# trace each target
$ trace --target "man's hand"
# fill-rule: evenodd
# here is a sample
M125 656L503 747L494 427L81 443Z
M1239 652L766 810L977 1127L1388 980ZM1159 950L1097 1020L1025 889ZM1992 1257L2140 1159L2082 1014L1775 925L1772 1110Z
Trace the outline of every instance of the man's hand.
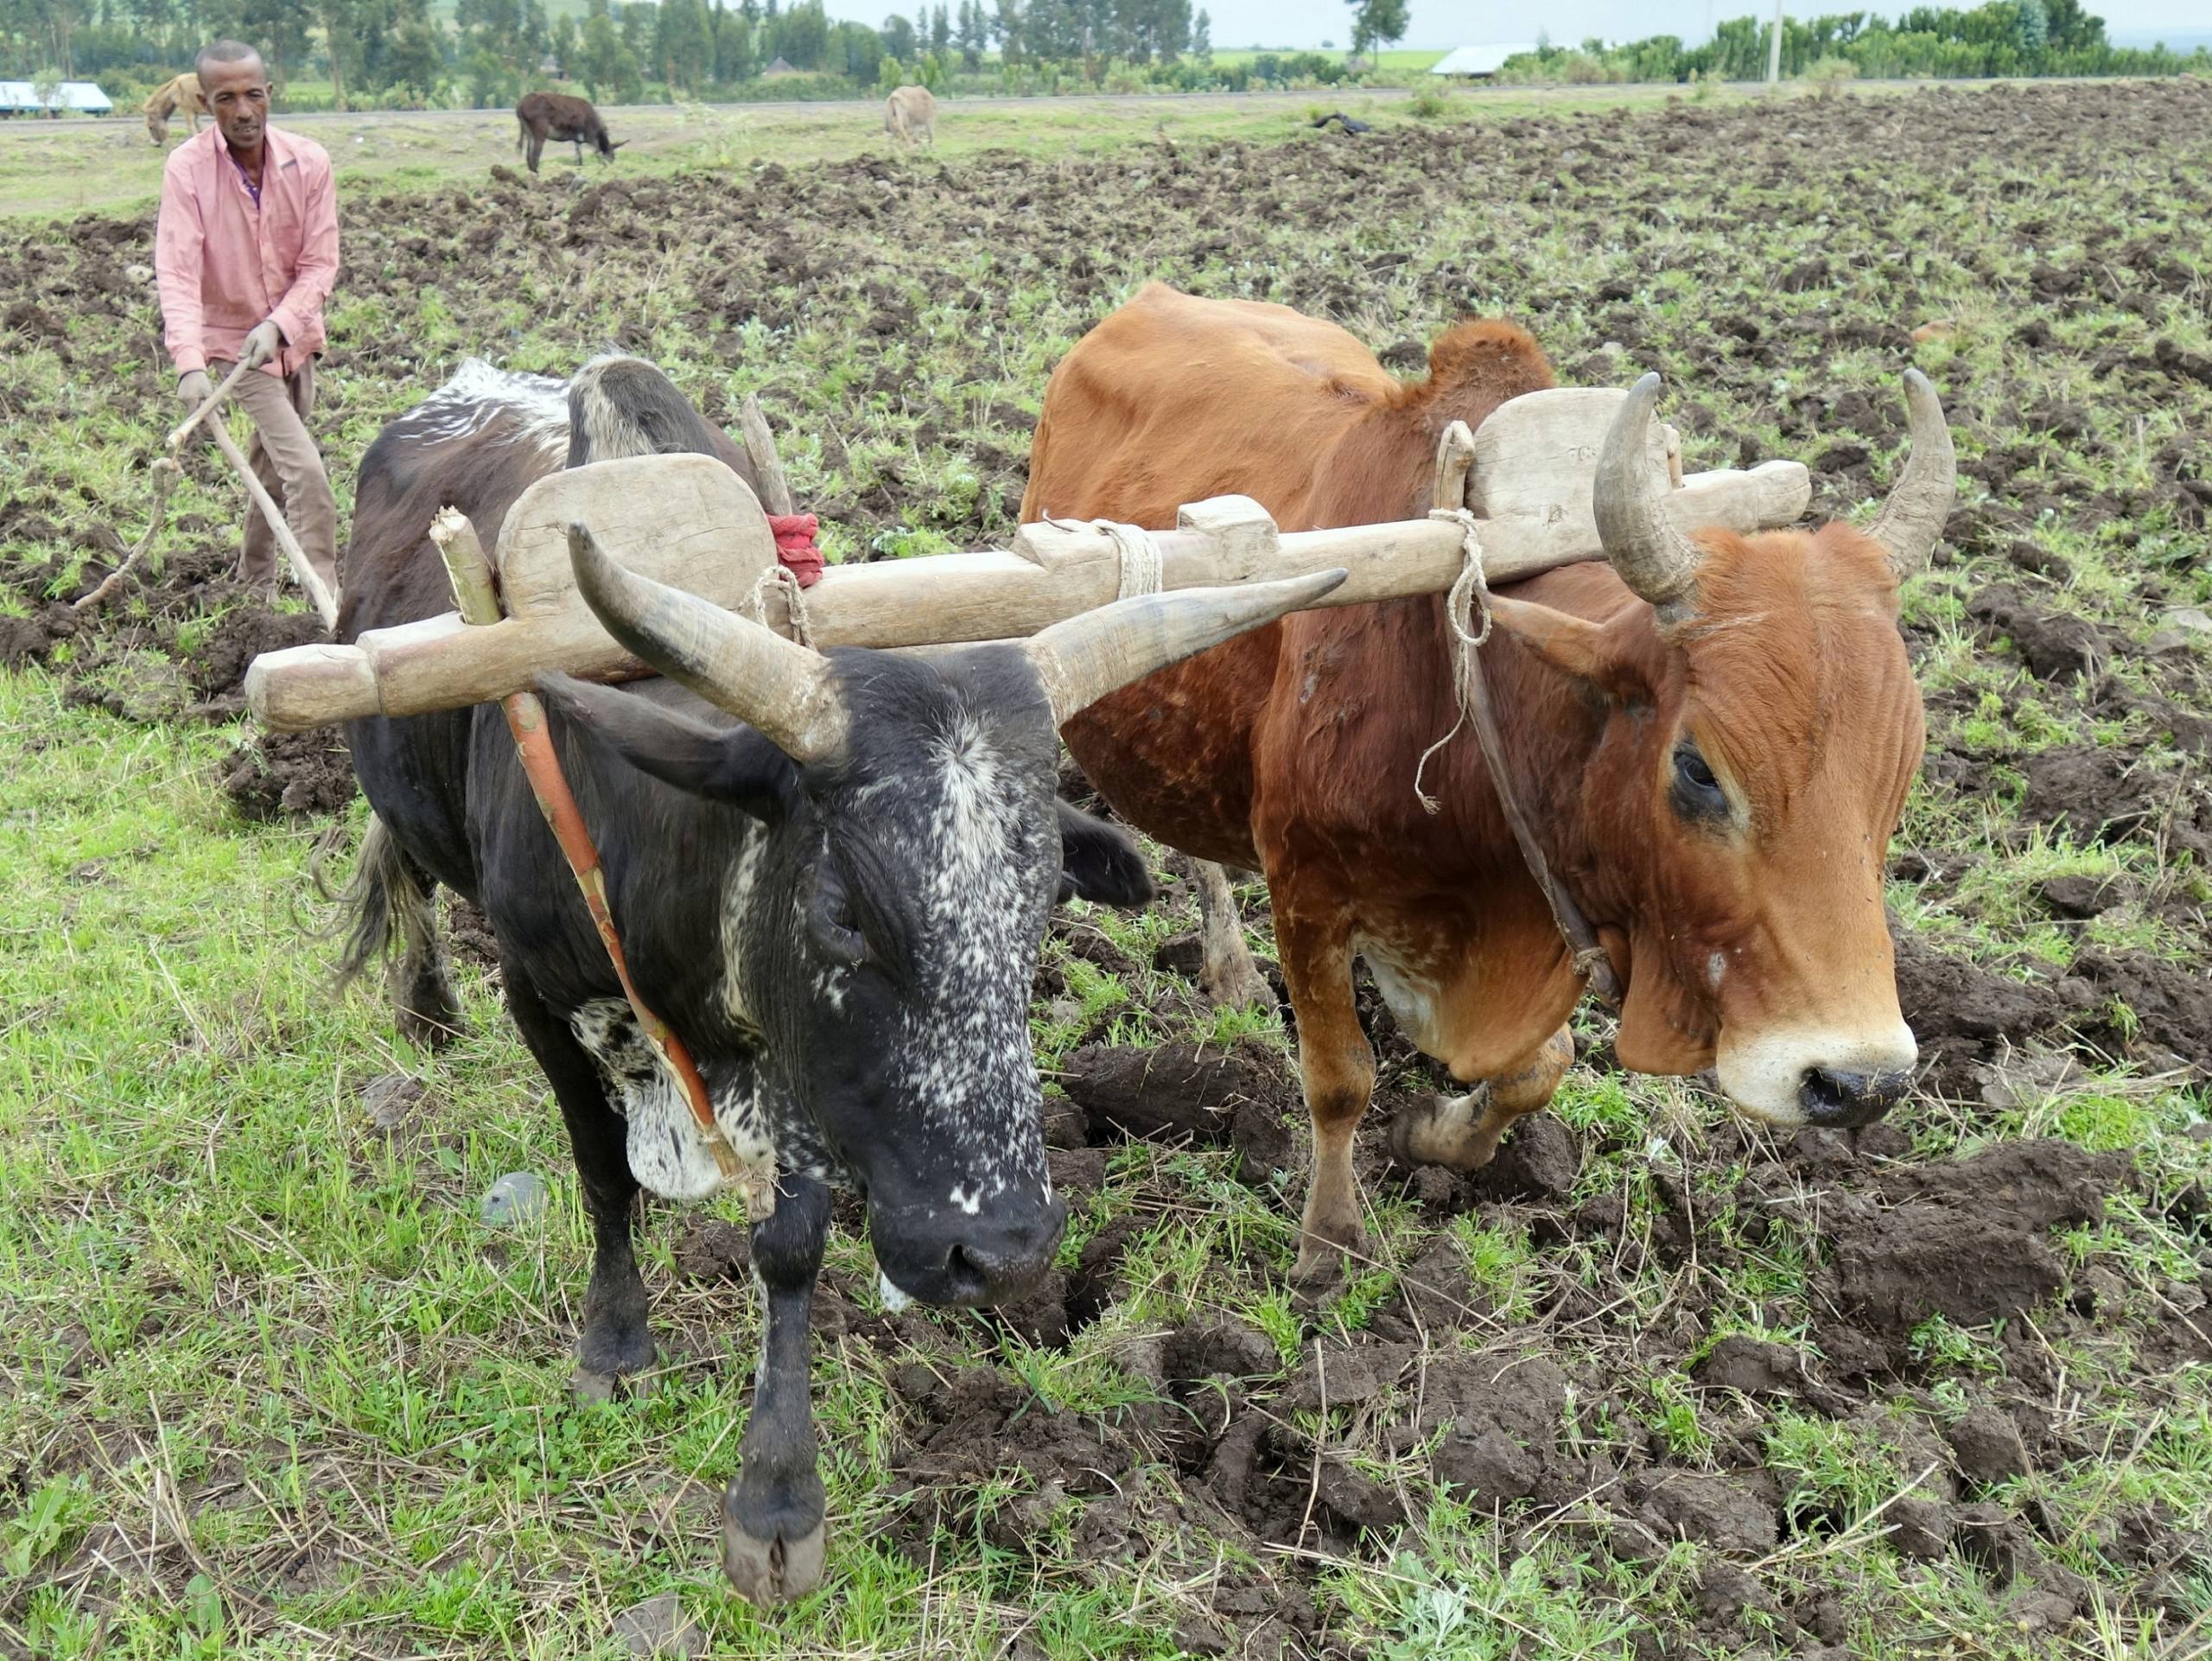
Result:
M185 374L180 379L177 390L179 398L188 410L196 410L213 393L213 388L209 377L204 370L194 370Z
M276 322L271 319L264 321L249 333L245 338L242 352L242 361L249 369L257 368L276 355L283 345L283 336Z

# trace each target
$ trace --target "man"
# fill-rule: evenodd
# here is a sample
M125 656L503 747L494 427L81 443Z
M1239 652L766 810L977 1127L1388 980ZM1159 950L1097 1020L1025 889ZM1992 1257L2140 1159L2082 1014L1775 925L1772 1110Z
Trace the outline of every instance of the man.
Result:
M314 364L327 340L322 313L338 270L338 237L332 164L320 144L267 125L270 85L258 52L236 41L219 41L201 49L194 67L213 124L171 152L165 167L155 255L167 347L180 375L178 395L188 410L197 408L213 391L213 379L241 362L252 368L232 391L255 424L251 465L276 501L308 560L336 595L336 505L323 462L305 423L315 402ZM249 507L243 562L244 579L272 598L281 583L274 534L259 512Z

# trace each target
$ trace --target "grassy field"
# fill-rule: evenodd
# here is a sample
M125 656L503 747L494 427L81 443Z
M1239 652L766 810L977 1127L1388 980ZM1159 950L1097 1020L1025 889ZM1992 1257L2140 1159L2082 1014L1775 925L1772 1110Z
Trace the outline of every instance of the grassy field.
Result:
M239 720L237 678L251 651L313 634L227 581L238 503L211 458L196 459L149 578L90 625L64 614L144 522L144 459L172 414L137 219L26 224L0 258L0 862L16 892L0 977L0 1653L43 1656L622 1656L618 1615L671 1594L722 1655L1923 1658L2179 1661L2212 1637L2212 1157L2207 903L2212 386L2212 105L2196 83L1799 102L1524 107L1509 122L1392 119L1369 142L1296 130L1281 106L1227 105L1224 138L1056 125L1060 148L909 162L842 151L682 172L675 144L584 189L486 177L483 148L355 174L319 426L343 496L369 439L470 353L559 373L609 344L654 358L716 420L758 392L841 559L984 546L1009 534L1045 376L1084 328L1148 277L1333 315L1409 372L1439 327L1467 310L1527 321L1570 384L1619 385L1657 367L1692 468L1788 455L1813 468L1816 516L1870 513L1897 465L1904 364L1936 379L1958 435L1963 492L1939 563L1906 592L1904 627L1929 707L1929 750L1890 871L1904 999L1929 1066L1912 1101L1858 1139L1749 1132L1698 1083L1620 1074L1596 1014L1553 1116L1524 1123L1486 1173L1394 1172L1363 1142L1374 1259L1319 1309L1287 1294L1304 1136L1280 1017L1208 1010L1175 964L1193 913L1183 888L1135 919L1076 908L1054 928L1032 1015L1037 1051L1077 1122L1052 1157L1074 1214L1057 1277L1003 1319L880 1309L864 1240L835 1237L813 1369L830 1505L830 1580L815 1597L765 1619L733 1599L715 1569L714 1503L742 1433L758 1320L730 1211L652 1209L641 1229L664 1367L636 1400L579 1407L564 1392L588 1244L556 1123L476 951L460 951L469 1035L436 1059L401 1046L373 997L330 998L309 869L321 846L342 875L364 818L327 735L267 748ZM1097 1080L1147 1053L1236 1078L1252 1100L1232 1127L1162 1101L1179 1136L1146 1141L1100 1117ZM543 1174L551 1206L518 1228L486 1228L479 1199L512 1171ZM1382 1121L1435 1079L1378 1013ZM1907 1225L2020 1268L1980 1285ZM102 170L54 188L134 200Z

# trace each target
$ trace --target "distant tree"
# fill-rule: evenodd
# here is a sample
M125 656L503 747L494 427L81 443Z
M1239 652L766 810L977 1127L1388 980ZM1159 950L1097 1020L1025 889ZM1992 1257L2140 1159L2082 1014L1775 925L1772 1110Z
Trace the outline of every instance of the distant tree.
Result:
M624 41L603 0L596 0L584 25L572 73L585 84L588 96L595 102L605 99L615 102L632 101L642 95L642 76L636 54Z
M742 9L718 10L715 34L715 80L729 85L752 78L758 67L753 44L753 28Z
M2050 17L2043 0L2017 0L2016 39L2021 53L2031 68L2039 68L2050 41Z
M1002 60L1008 65L1020 63L1027 53L1027 42L1025 29L1027 20L1023 0L995 0L995 10L992 22L992 35L999 44Z
M1197 14L1192 30L1191 44L1192 55L1201 63L1211 63L1212 57L1210 16L1206 10L1201 9Z
M929 15L929 35L931 52L939 56L944 55L950 48L952 34L947 5L939 3Z
M293 69L305 61L309 49L308 26L315 19L311 11L294 0L231 0L220 8L207 7L202 25L219 28L221 33L253 43L261 52L274 89L280 94L289 83ZM80 0L45 0L45 9L59 30L63 18L80 16L89 8Z
M822 69L828 49L830 28L822 0L805 0L785 10L774 25L775 51L796 68L811 71ZM772 16L775 0L770 0Z
M610 16L618 27L621 41L637 63L642 64L654 60L653 37L658 6L644 3L631 3L617 7L610 6Z
M962 0L959 15L958 40L964 67L971 73L980 69L988 39L988 22L981 0Z
M1368 56L1383 47L1403 38L1409 23L1408 0L1349 0L1354 9L1351 49L1355 55Z
M2049 43L2051 48L2063 53L2099 49L2106 47L2104 19L2084 12L2079 0L2044 0Z
M360 22L355 0L316 0L315 15L322 28L334 83L334 106L341 112L346 109L346 86L349 64L358 67L361 54Z
M879 33L885 53L903 65L914 60L917 56L918 36L913 24L903 15L894 13L887 17Z
M551 30L550 48L564 78L573 75L577 55L579 39L576 24L572 16L564 13L554 21Z
M673 97L679 92L695 97L702 81L712 78L715 59L714 40L710 19L701 0L662 0L657 8L656 57Z
M863 24L841 21L831 27L827 67L833 68L865 88L874 82L885 54L879 32Z
M407 19L393 34L390 52L390 74L392 84L411 90L427 103L436 95L444 76L444 38L435 24L429 17L418 16Z

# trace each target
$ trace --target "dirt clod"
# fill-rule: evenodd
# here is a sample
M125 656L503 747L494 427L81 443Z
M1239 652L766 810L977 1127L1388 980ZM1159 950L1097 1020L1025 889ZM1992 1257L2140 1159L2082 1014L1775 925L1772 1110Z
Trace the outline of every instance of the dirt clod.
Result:
M693 1283L747 1279L750 1273L750 1239L748 1231L737 1225L713 1218L688 1218L672 1251L678 1276Z
M1804 1376L1803 1353L1789 1346L1734 1333L1720 1340L1691 1371L1696 1382L1709 1388L1733 1390L1747 1396L1787 1394L1796 1389Z
M1961 1475L1976 1483L1990 1486L2024 1475L2028 1467L2027 1454L2017 1424L2005 1414L1986 1403L1977 1403L1944 1432Z
M1690 1472L1669 1472L1651 1486L1645 1496L1646 1508L1677 1537L1727 1551L1760 1556L1774 1549L1779 1537L1774 1510L1763 1498L1742 1483Z
M299 733L259 733L239 745L223 764L218 782L243 818L266 823L283 817L334 813L352 800L358 790L348 753L336 729L318 729Z
M1191 1045L1170 1045L1150 1050L1088 1046L1067 1056L1061 1081L1069 1098L1084 1111L1095 1133L1107 1129L1129 1138L1217 1143L1228 1141L1236 1115L1248 1107L1279 1106L1287 1085L1279 1058L1245 1047L1228 1051Z

